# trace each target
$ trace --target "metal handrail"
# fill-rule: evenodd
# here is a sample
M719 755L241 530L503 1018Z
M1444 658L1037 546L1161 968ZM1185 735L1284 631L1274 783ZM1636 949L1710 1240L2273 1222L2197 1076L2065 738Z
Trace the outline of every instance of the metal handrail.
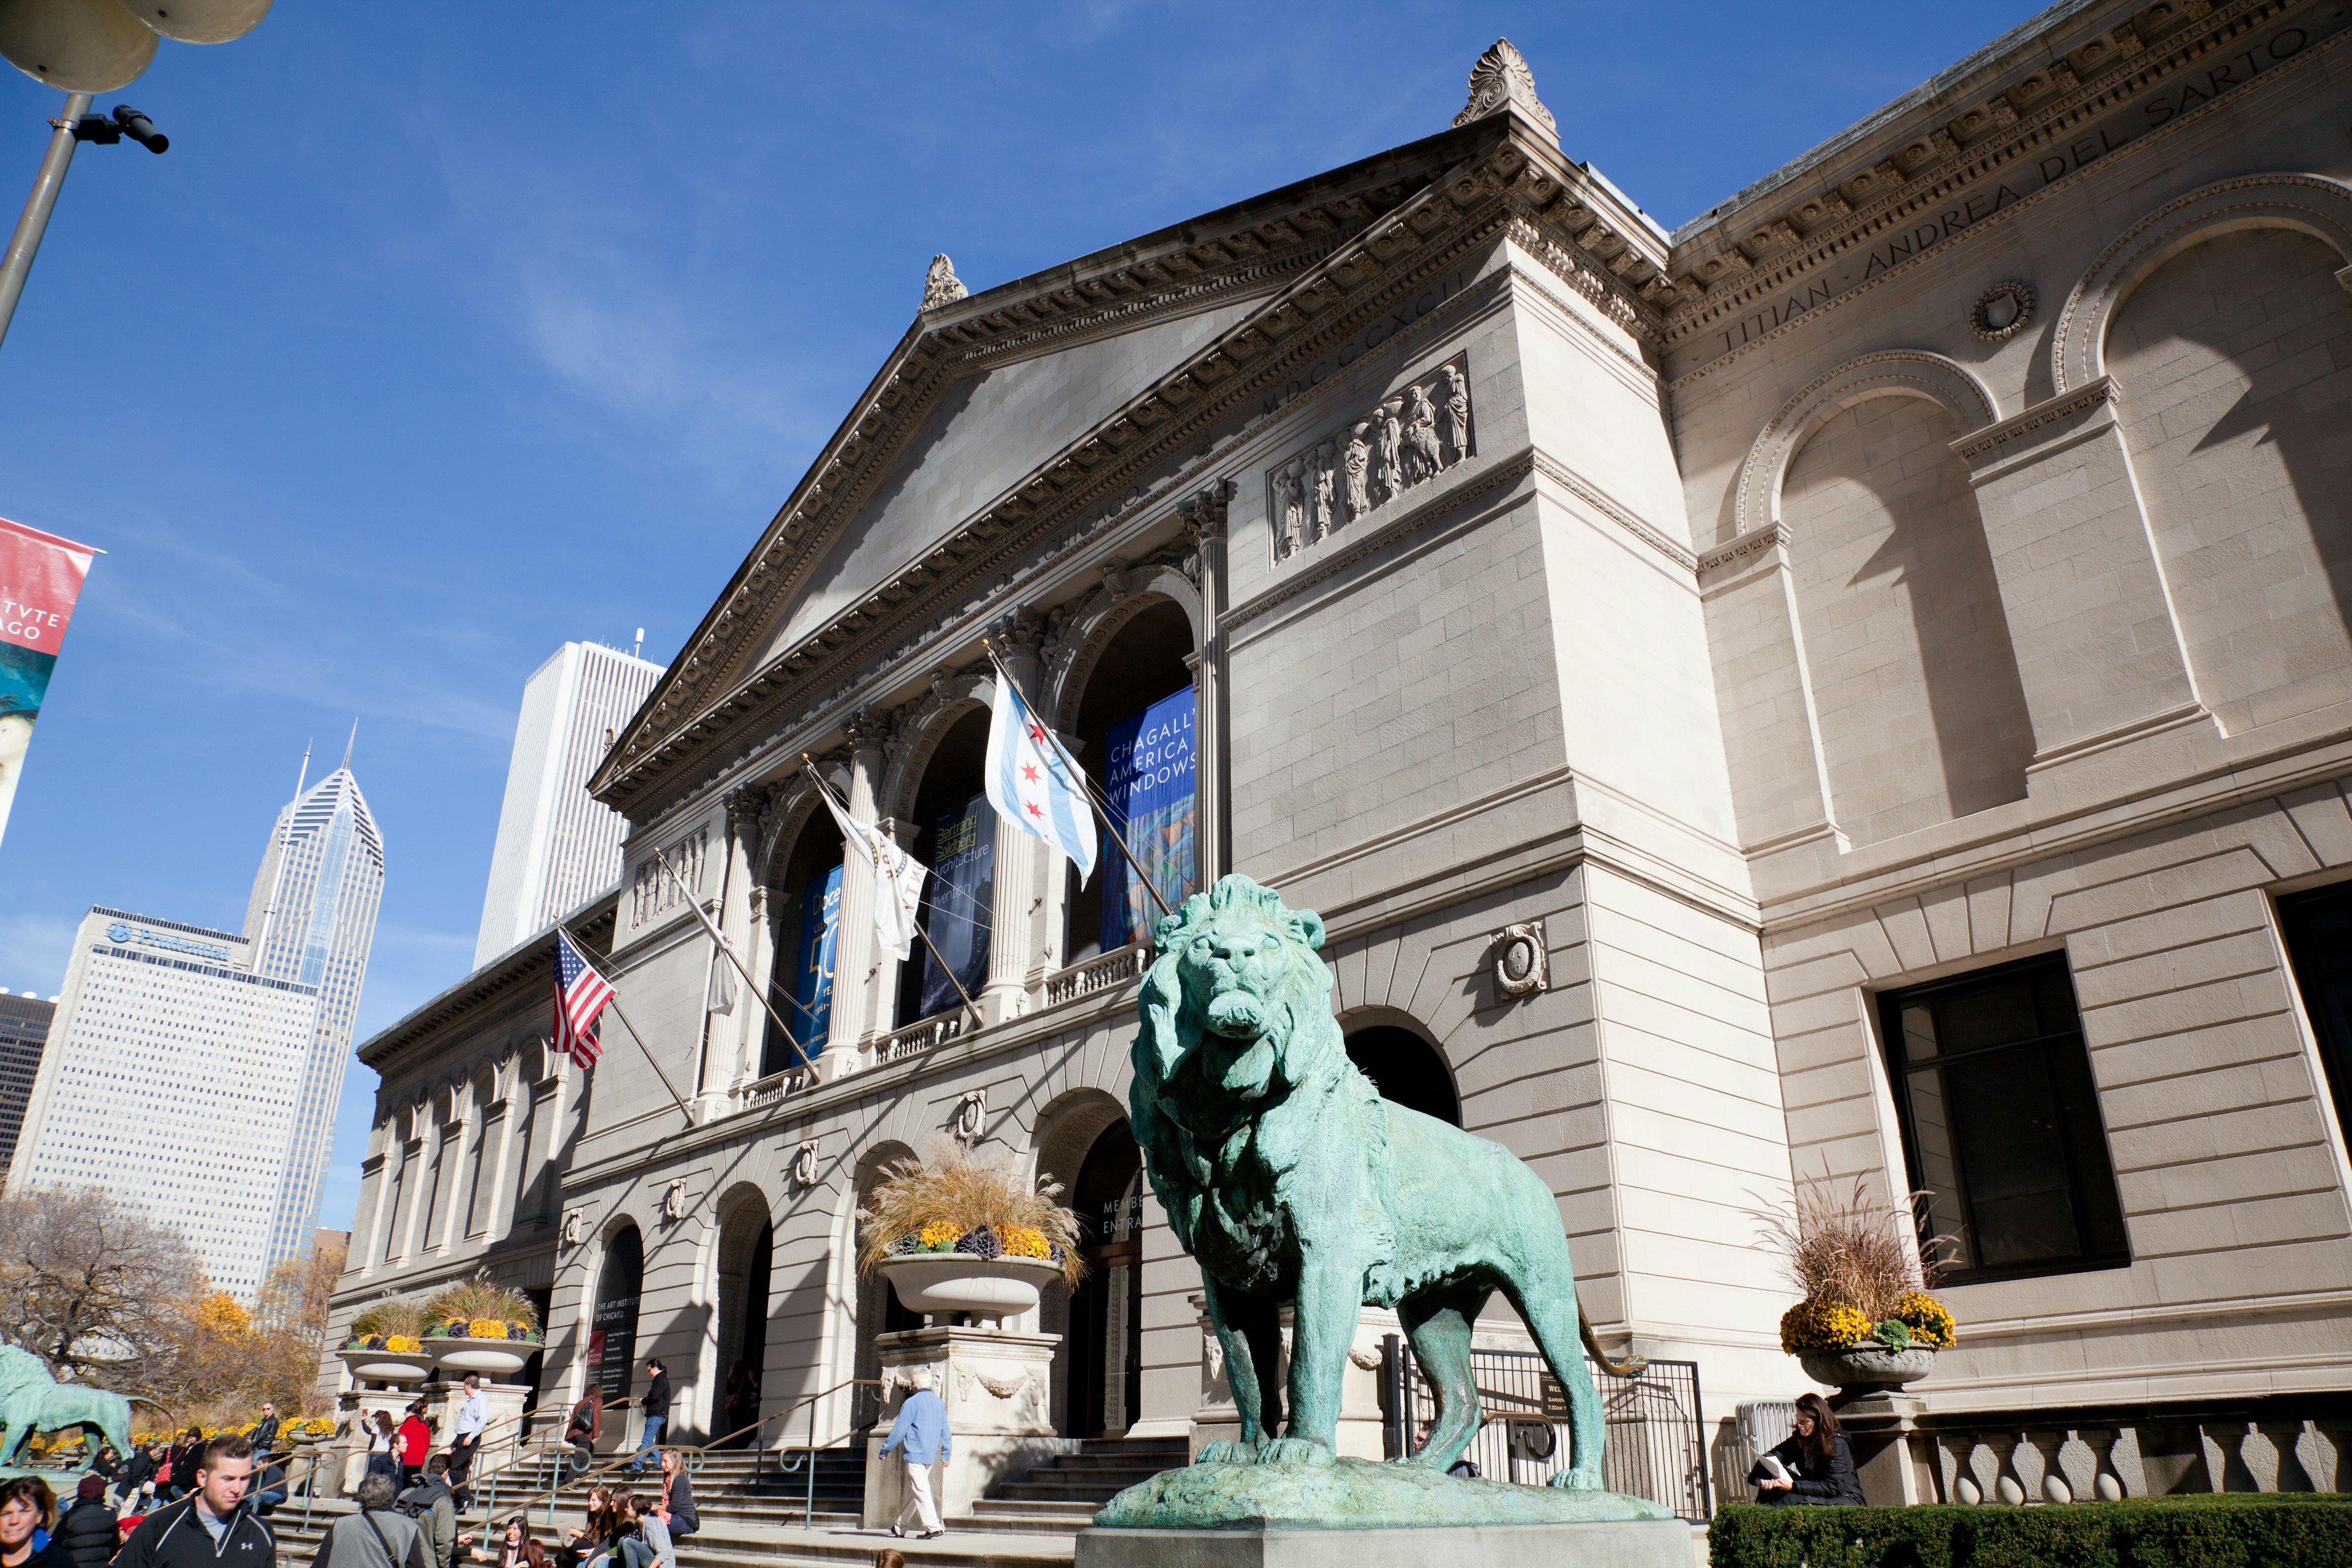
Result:
M482 1524L486 1530L495 1505L499 1475L517 1468L520 1461L524 1426L549 1412L567 1413L574 1401L555 1400L525 1409L488 1426L468 1458L468 1479L491 1433L501 1426L511 1425L512 1430L507 1440L508 1457L505 1467L483 1469ZM622 1400L618 1407L626 1408L628 1401Z
M698 1470L703 1457L739 1437L758 1431L773 1422L782 1422L804 1406L809 1407L809 1440L804 1451L807 1468L803 1524L808 1526L813 1521L816 1444L815 1434L818 1404L846 1388L856 1386L882 1387L881 1380L853 1377L806 1397L772 1415L689 1450L681 1447L680 1453L693 1452L695 1469ZM781 1474L790 1475L799 1466L780 1455L779 1465ZM754 1482L758 1480L760 1470L755 1465Z

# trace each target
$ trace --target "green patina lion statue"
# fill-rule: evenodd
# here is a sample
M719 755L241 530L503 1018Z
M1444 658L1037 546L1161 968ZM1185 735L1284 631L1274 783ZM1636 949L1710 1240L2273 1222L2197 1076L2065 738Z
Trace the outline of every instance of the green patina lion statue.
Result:
M1439 1420L1412 1463L1444 1470L1464 1453L1480 1422L1471 1360L1473 1324L1499 1288L1524 1318L1570 1400L1570 1464L1550 1484L1586 1489L1601 1486L1602 1413L1580 1343L1591 1343L1578 1306L1571 1258L1553 1193L1507 1148L1381 1099L1349 1058L1330 1003L1320 918L1285 907L1276 892L1234 874L1158 922L1155 960L1141 988L1129 1110L1152 1184L1180 1242L1196 1258L1241 1423L1241 1441L1206 1447L1200 1462L1334 1462L1343 1376L1361 1304L1394 1309L1439 1397ZM1278 1310L1295 1302L1287 1427L1272 1376L1279 1353Z

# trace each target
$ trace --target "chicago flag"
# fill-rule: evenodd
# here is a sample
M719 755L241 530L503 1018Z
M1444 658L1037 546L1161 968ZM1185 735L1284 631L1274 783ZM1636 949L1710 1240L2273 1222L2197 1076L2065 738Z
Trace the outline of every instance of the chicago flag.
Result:
M1031 709L1001 667L995 672L995 691L984 771L985 792L994 810L1068 858L1078 868L1082 887L1095 868L1097 847L1093 816L1085 795L1084 774Z

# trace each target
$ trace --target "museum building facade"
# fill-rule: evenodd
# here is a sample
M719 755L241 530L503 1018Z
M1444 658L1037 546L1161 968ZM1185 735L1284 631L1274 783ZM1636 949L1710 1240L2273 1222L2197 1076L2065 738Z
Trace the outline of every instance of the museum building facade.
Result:
M687 1435L723 1432L738 1362L770 1415L817 1394L820 1438L869 1419L874 1334L912 1321L854 1268L857 1206L882 1170L946 1136L1064 1184L1089 1222L1090 1278L1029 1323L1062 1336L1049 1395L1060 1434L1196 1436L1223 1417L1192 1265L1159 1215L1124 1121L1149 901L1240 870L1320 913L1349 1048L1385 1094L1507 1144L1554 1187L1600 1343L1698 1365L1709 1427L1809 1386L1776 1337L1791 1292L1756 1233L1809 1176L1921 1194L1961 1333L1916 1394L1954 1421L2133 1407L2217 1412L2319 1475L2352 1373L2352 10L2340 0L2063 4L1670 235L1560 145L1524 61L1498 45L1451 130L977 295L935 261L919 311L591 783L630 823L623 885L572 917L661 1070L609 1020L593 1075L547 1049L551 938L499 958L362 1048L383 1080L339 1312L484 1269L545 1302L544 1398L666 1358ZM982 637L1135 829L1088 887L976 800L993 680ZM809 784L803 755L934 869L928 949L902 966L871 939L873 886ZM758 984L734 988L694 902L718 922ZM1916 1481L1948 1496L1971 1463L1963 1441Z

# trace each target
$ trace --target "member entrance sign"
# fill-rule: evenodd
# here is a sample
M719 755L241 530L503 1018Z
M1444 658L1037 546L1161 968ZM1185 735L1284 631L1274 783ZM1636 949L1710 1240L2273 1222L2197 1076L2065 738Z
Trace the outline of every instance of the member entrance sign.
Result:
M20 773L69 618L95 552L92 548L0 518L0 837L4 837Z

